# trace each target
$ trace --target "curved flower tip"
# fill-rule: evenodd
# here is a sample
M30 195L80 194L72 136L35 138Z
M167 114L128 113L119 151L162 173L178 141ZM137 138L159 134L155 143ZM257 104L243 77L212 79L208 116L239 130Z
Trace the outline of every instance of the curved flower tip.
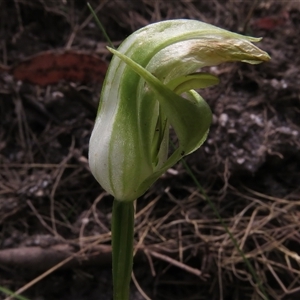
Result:
M118 50L108 48L114 55L104 82L96 123L90 140L89 159L91 171L102 187L120 201L132 201L140 196L169 168L177 162L184 156L198 149L206 139L211 122L212 116L209 106L204 100L194 89L204 88L218 83L218 78L212 75L199 72L199 68L231 61L240 61L254 64L269 60L269 55L251 43L261 39L239 35L202 22L190 20L173 20L152 24L137 31L127 38L121 45ZM178 146L169 156L169 131L172 127L178 137Z

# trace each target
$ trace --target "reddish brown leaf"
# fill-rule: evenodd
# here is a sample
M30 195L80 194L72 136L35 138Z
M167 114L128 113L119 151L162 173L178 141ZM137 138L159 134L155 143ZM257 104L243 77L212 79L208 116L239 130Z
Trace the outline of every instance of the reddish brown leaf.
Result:
M287 12L284 11L279 14L280 15L264 17L256 20L253 22L254 27L265 30L272 30L280 26L285 25L289 17Z
M99 82L103 81L107 68L107 63L102 60L97 56L85 53L71 51L63 52L45 51L47 52L42 52L19 63L12 68L11 72L15 79L24 81L43 86L56 83L63 79L69 81L82 82L99 81Z

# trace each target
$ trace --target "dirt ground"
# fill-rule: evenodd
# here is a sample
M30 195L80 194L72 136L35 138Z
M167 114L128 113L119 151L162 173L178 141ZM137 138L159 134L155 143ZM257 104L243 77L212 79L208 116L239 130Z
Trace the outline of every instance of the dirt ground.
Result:
M90 1L115 45L142 26L161 20L181 18L196 19L236 32L264 38L258 45L273 57L270 62L252 66L240 63L225 64L205 70L220 77L220 85L200 92L212 107L214 119L208 139L200 150L185 159L204 190L199 190L181 162L168 172L137 202L135 235L136 251L131 300L150 299L156 300L177 299L193 300L204 299L262 299L258 286L230 238L206 200L206 195L212 200L226 224L249 260L270 299L300 299L300 293L300 72L300 5L299 1L270 0L254 1L148 0L132 1L94 0ZM7 296L10 290L32 300L51 300L112 299L110 229L112 197L105 193L90 174L87 159L89 137L93 127L102 81L111 56L105 47L107 42L91 16L84 0L1 0L0 5L0 273L0 299L25 299ZM49 68L38 64L38 57L42 63L51 58L70 63L64 67L56 60Z

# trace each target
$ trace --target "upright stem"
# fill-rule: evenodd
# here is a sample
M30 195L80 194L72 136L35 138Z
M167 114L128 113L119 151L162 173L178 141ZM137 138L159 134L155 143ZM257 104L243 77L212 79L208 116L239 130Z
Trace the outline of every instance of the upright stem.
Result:
M129 202L119 201L115 199L113 204L112 219L112 250L113 284L113 288L114 300L129 300L130 284L131 275L133 262L133 245L134 223L134 210L133 201Z

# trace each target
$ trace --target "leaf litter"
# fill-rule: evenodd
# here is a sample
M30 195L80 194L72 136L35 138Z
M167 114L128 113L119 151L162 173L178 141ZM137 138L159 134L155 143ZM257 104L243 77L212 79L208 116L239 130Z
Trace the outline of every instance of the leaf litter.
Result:
M110 56L105 47L106 41L92 19L84 1L52 1L34 2L23 0L0 3L2 42L0 46L1 67L0 78L0 179L0 285L13 291L18 291L30 299L111 299L110 239L111 197L102 191L90 174L87 159L88 142L93 125L102 81ZM259 46L272 56L271 62L254 67L240 64L225 64L205 70L220 77L220 85L200 92L211 106L214 114L214 121L208 140L202 148L186 160L190 166L264 284L270 299L298 299L300 294L300 263L299 209L300 201L299 136L300 132L299 71L300 59L298 53L300 42L298 34L300 11L296 1L284 2L270 0L261 2L249 1L237 6L235 1L176 1L125 1L91 1L111 39L116 46L133 31L151 22L174 18L198 19L236 32L264 37ZM258 289L227 234L182 165L178 165L167 173L136 203L135 258L131 299L261 299ZM41 58L45 62L45 55L55 66L56 76L54 81L50 71L35 63ZM67 60L65 54L76 59L65 68ZM82 54L91 63L84 65Z

